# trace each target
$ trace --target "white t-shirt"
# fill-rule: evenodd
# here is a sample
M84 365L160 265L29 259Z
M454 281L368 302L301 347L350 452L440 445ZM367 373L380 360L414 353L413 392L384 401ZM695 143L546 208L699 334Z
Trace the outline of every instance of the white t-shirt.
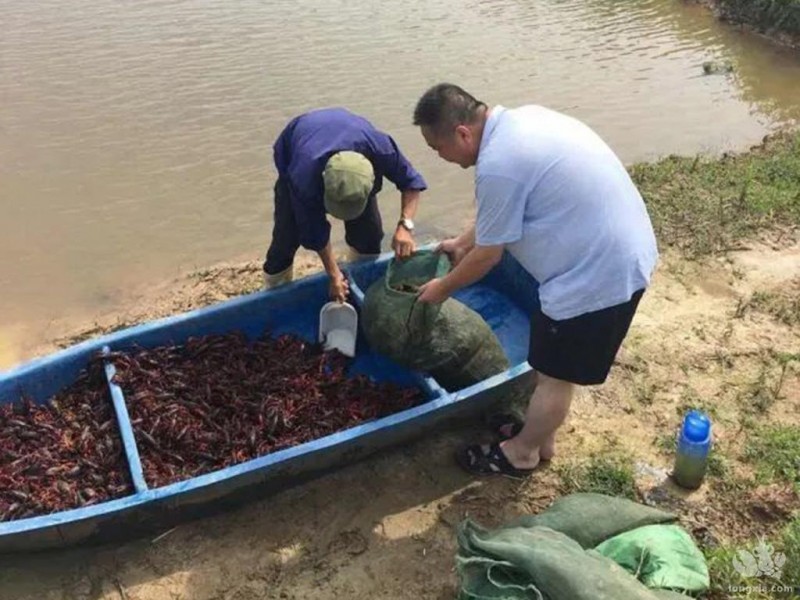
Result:
M578 120L543 107L530 105L510 110L498 105L492 109L485 125L475 172L477 205L476 244L485 246L502 244L540 284L539 293L543 312L552 319L562 320L627 302L635 291L647 287L658 258L655 236L642 198L619 159L597 134Z

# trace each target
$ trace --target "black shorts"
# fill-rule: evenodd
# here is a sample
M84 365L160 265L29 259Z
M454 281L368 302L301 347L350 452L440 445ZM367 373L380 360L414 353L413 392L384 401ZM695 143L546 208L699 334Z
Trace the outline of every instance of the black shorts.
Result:
M534 370L554 378L582 385L600 384L605 381L619 349L627 333L644 290L634 292L630 300L621 304L561 321L553 320L537 309L531 317L528 361Z

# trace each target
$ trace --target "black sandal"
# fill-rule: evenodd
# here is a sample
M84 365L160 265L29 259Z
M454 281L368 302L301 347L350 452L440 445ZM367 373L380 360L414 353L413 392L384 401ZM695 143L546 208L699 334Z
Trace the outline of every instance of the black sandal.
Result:
M504 475L515 478L524 478L530 475L535 469L520 469L513 466L507 458L497 442L489 446L481 445L471 445L464 448L456 454L456 459L461 467L472 474L481 475Z

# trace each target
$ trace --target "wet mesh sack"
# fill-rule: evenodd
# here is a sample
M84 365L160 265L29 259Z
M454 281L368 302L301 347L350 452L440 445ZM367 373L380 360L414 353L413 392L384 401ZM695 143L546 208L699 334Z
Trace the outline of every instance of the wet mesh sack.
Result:
M391 260L384 277L373 283L366 292L361 318L363 328L367 341L373 349L407 368L428 372L446 389L453 390L464 388L507 369L509 364L502 347L491 329L480 315L459 301L451 298L440 304L418 303L418 287L435 278L444 276L450 269L450 262L446 255L423 250L402 261Z

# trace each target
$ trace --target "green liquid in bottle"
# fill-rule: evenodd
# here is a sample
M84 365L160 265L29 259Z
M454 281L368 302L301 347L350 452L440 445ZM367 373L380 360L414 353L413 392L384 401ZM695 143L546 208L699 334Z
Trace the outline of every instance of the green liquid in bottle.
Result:
M707 469L707 456L677 453L673 474L674 480L682 487L689 489L697 489L701 485Z

